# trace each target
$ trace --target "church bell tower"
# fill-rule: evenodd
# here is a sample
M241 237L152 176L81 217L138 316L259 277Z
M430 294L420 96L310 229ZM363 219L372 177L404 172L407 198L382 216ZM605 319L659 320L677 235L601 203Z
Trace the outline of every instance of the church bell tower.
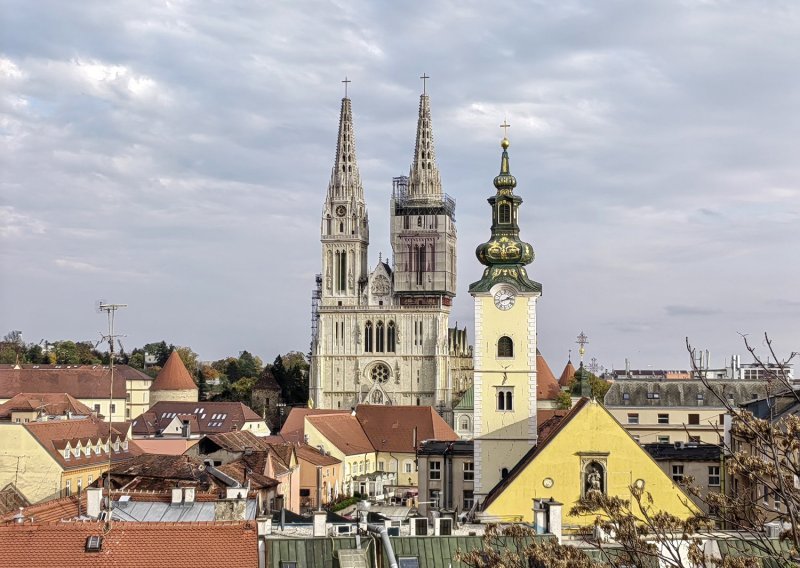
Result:
M540 284L529 279L525 266L532 262L534 255L532 246L519 238L518 211L523 199L515 194L516 180L510 173L508 149L510 142L504 137L501 143L502 151L500 173L494 179L496 193L487 199L492 211L491 239L477 247L476 256L485 268L481 279L469 286L469 293L474 297L475 339L474 373L475 497L480 501L537 442L536 402L537 366L536 307L542 289Z

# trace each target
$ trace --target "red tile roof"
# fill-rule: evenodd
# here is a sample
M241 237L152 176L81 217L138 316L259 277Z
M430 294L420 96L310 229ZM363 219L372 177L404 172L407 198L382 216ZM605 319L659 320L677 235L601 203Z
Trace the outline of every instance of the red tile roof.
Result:
M69 413L88 416L94 411L68 393L19 393L0 406L0 420L10 420L12 411L37 411L41 414L52 416L57 415L63 415Z
M150 389L154 391L175 390L197 390L197 386L182 361L177 351L173 351L153 382Z
M172 568L196 568L200 566L224 566L228 568L258 568L258 540L255 522L171 523L138 523L134 522L114 523L108 531L101 522L75 522L54 524L28 524L0 526L0 557L4 566L16 568L33 568L62 566L85 567L151 568L161 566ZM87 539L91 536L102 536L101 550L97 552L86 552Z
M184 402L160 401L133 421L132 430L133 434L139 436L154 435L165 428L174 418L178 417L182 420L189 420L192 434L211 434L227 432L241 429L246 422L260 422L264 420L250 408L239 402Z
M298 460L306 461L316 466L327 466L340 464L341 460L333 457L333 456L321 453L318 449L312 447L306 444L298 444L295 448Z
M63 420L55 420L43 422L34 422L22 424L62 468L69 470L107 462L109 458L107 453L102 447L109 437L109 423L90 416L90 418ZM140 450L132 444L124 449L125 434L117 431L111 427L111 438L112 462L118 462L127 460L139 454ZM91 450L87 456L83 450L76 456L71 453L69 458L65 458L64 451L68 444L71 449L75 449L80 442L82 449L90 446ZM113 442L120 440L118 450L113 450ZM95 449L99 440L102 450L96 454Z
M71 519L79 516L79 511L85 512L85 508L86 498L84 492L80 498L76 495L45 501L28 506L22 508L22 513L28 520L32 519L35 523L45 523L56 522L65 519ZM9 522L20 512L19 508L0 517L0 521ZM79 506L79 502L83 503Z
M553 373L543 356L537 351L537 400L555 400L561 392L559 385L555 378Z
M287 441L296 442L304 442L304 421L306 416L314 416L328 414L349 414L350 410L337 410L313 409L306 407L292 407L280 431L281 436Z
M356 409L356 418L363 429L373 448L378 451L416 453L415 441L418 446L422 440L438 440L445 441L458 440L459 436L450 427L430 406L402 406L358 405ZM413 432L416 428L416 438Z
M574 379L574 376L576 371L570 359L564 368L558 382L560 386L564 388L571 386Z
M16 370L13 365L0 365L0 399L9 399L22 392L29 393L68 393L78 399L108 398L110 393L110 368L102 365L25 365ZM152 382L152 378L138 370L126 365L115 366L114 397L124 399L126 395L126 379L141 380Z
M332 444L346 455L352 455L373 452L374 449L357 418L349 413L333 414L309 415L305 419L313 426Z
M232 452L243 452L248 449L255 450L266 450L270 449L271 445L265 438L255 436L251 431L234 431L222 433L212 434L207 435L201 443L205 445L209 442L211 442L220 448Z

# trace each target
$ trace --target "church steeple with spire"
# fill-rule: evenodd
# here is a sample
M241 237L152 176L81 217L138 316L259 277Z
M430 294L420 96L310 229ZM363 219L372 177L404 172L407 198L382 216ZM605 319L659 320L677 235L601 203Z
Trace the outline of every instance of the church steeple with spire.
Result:
M410 198L436 198L441 199L442 189L440 174L436 164L430 105L430 101L425 88L420 98L414 156L410 171L408 194ZM425 81L429 78L423 74L421 78Z
M356 155L355 136L350 98L345 95L341 102L338 134L335 157L322 214L321 235L323 266L321 298L323 305L329 302L358 305L368 274L368 252L369 236L368 217ZM345 85L350 82L345 78Z

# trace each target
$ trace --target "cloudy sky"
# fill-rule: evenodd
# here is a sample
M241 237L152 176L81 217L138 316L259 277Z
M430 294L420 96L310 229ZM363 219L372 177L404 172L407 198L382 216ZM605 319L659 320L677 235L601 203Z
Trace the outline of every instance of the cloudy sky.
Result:
M508 116L512 170L522 197L521 230L538 255L529 273L545 287L539 313L540 349L558 374L581 329L590 337L587 356L611 366L686 368L685 337L711 352L715 365L744 350L739 333L772 334L780 351L799 350L800 160L800 7L795 2L594 2L277 2L5 1L0 6L0 332L21 329L26 340L97 339L106 322L93 308L98 298L130 305L116 320L127 347L158 340L191 346L204 359L216 359L246 349L271 361L278 352L309 349L311 289L320 266L319 218L333 160L343 77L350 77L359 162L371 220L370 262L389 254L388 207L392 176L407 174L412 158L421 73L428 73L438 162L446 192L457 200L459 285L452 321L472 328L471 300L466 288L482 271L472 251L489 236L488 198L499 164L500 123Z

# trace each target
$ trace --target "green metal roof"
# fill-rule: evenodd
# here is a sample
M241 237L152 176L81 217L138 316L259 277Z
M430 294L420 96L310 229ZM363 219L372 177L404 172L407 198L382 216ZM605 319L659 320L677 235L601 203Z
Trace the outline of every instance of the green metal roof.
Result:
M391 542L396 557L418 557L420 568L466 568L466 564L452 560L459 549L465 552L478 549L483 549L483 538L479 536L421 536L417 537L391 537ZM383 568L390 568L385 554L381 554ZM509 545L515 540L511 537L500 537L499 542L507 540ZM554 538L550 535L543 535L535 539L545 539ZM524 539L526 543L531 541Z
M788 561L792 547L790 540L768 539L761 539L757 540L736 538L718 538L717 542L722 558L731 557L755 557L760 559L761 565L765 568L776 568L790 565ZM764 550L770 546L773 550Z
M338 551L342 549L356 549L356 538L344 537L334 538L266 538L266 568L280 568L280 561L296 561L299 568L339 568ZM373 541L368 537L362 537L362 547L368 547L369 564L373 566L373 558L375 553Z
M469 410L470 411L474 409L474 387L470 386L465 392L458 404L454 407L454 411L462 410L463 411Z

